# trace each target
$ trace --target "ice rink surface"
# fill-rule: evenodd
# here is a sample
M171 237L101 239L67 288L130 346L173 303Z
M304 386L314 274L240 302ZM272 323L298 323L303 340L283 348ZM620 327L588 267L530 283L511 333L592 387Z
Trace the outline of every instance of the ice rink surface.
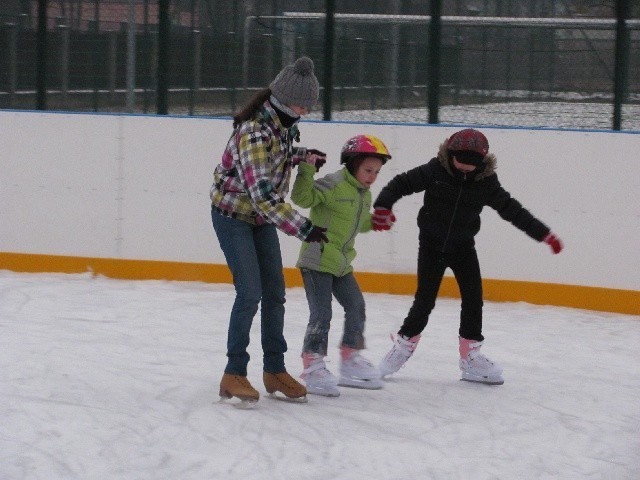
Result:
M227 324L234 295L232 286L182 282L114 280L86 275L0 273L0 480L118 480L305 479L309 480L494 479L578 479L637 480L640 476L640 317L516 303L486 303L484 321L485 353L504 367L505 385L492 387L459 381L457 342L459 300L440 298L414 357L378 391L342 388L340 398L309 397L308 404L291 404L268 399L261 381L262 364L258 320L253 324L249 378L263 396L254 410L242 411L218 402L218 384L224 368ZM398 329L411 303L411 297L367 294L367 357L377 363L391 346L388 334ZM300 351L308 314L303 289L290 289L287 296L285 333L289 344L286 360L289 371L296 376L301 372ZM338 373L342 312L335 303L328 367Z

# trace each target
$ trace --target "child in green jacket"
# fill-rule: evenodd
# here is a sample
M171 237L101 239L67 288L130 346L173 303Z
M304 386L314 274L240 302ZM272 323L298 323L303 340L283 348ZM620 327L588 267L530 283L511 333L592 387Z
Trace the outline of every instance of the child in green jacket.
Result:
M306 383L308 393L335 397L339 396L338 385L369 389L380 389L383 385L378 369L359 353L365 346L363 334L366 320L364 298L353 273L352 262L356 255L354 247L355 238L358 233L372 230L388 230L393 222L386 217L380 221L371 214L372 198L370 188L375 181L382 167L391 156L382 140L370 135L358 135L348 140L341 151L341 163L345 167L314 182L314 175L317 169L312 157L300 164L291 195L292 201L303 208L310 208L310 218L313 224L326 229L327 243L306 244L302 246L297 264L301 271L310 311L310 316L304 340L302 355L304 370L302 376ZM340 348L341 360L339 381L327 368L323 358L327 355L328 337L332 312L332 295L345 310L344 331Z

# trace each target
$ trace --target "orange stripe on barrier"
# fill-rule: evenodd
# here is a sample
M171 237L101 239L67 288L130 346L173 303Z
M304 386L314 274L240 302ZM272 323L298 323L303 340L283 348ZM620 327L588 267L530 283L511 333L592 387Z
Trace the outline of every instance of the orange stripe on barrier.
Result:
M66 256L0 252L0 269L21 272L91 273L117 279L199 281L210 283L232 283L232 277L226 265L215 264ZM549 305L628 314L640 315L640 291L596 287L509 280L483 279L484 300L500 302L524 302L541 305ZM416 287L416 279L414 274L394 274L370 272L356 272L355 275L363 292L405 295L414 295ZM439 296L459 298L459 290L453 277L445 277L440 288ZM286 268L284 272L287 287L301 287L303 282L297 268Z

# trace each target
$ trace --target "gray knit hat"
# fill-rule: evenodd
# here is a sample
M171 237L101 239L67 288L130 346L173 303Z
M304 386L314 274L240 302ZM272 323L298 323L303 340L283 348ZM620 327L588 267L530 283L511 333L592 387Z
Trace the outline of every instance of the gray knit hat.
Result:
M284 67L269 86L275 98L283 104L289 106L299 106L307 108L309 111L317 103L319 95L319 86L318 81L314 74L314 65L312 60L307 57L299 57L294 64Z

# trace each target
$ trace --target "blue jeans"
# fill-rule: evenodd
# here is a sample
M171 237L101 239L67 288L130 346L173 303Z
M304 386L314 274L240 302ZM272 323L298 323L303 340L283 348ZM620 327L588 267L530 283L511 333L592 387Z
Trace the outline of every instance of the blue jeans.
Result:
M360 350L365 347L364 337L365 317L365 302L358 284L352 273L339 277L328 273L305 269L301 269L304 286L310 312L310 316L303 344L303 352L327 355L328 338L332 313L332 294L345 310L345 317L344 328L341 345Z
M261 340L263 352L263 368L265 372L280 373L285 371L284 356L287 346L283 333L284 323L285 284L280 246L276 228L272 224L255 225L223 215L212 208L212 218L213 226L228 265L232 273L236 294L230 317L227 342L227 354L228 360L225 373L246 376L250 357L247 351L253 319L260 304L261 310Z

